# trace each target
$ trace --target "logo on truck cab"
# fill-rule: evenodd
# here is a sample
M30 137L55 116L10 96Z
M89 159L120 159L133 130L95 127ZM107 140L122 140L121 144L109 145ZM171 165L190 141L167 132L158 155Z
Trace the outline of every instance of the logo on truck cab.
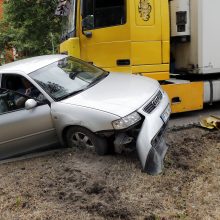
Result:
M152 9L152 8L151 4L149 0L140 0L138 7L138 10L141 18L145 21L149 21Z

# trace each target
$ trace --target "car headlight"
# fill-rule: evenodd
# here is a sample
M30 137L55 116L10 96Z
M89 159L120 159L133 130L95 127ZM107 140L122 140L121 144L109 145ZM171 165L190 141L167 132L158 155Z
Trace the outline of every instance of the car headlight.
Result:
M125 129L137 123L137 122L141 120L141 117L137 112L133 112L133 113L122 118L114 121L113 120L112 124L114 128L114 129L118 130Z

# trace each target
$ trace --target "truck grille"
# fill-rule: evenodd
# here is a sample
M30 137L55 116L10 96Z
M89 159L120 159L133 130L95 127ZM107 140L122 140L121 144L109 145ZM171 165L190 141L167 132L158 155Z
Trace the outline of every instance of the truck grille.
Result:
M162 95L163 96L161 91L160 91L151 99L150 103L149 103L145 106L143 110L148 113L151 114L149 113L153 112L154 108L155 110L156 108L160 103L162 99Z

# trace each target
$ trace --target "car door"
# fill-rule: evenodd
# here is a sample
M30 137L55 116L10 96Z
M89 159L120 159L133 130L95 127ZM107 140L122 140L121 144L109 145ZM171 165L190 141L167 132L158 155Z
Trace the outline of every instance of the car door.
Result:
M55 129L52 122L50 106L47 104L40 103L34 108L29 110L25 109L25 103L28 98L24 95L10 90L0 88L0 159L6 158L11 156L20 154L25 152L32 151L36 149L45 147L58 142ZM23 104L16 105L16 99L23 99Z

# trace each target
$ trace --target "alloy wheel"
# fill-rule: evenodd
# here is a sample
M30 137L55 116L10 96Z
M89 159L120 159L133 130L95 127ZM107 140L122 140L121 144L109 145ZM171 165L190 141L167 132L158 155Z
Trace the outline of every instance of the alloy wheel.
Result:
M94 148L94 145L88 136L81 132L76 132L72 135L71 139L74 145L78 147L85 148Z

